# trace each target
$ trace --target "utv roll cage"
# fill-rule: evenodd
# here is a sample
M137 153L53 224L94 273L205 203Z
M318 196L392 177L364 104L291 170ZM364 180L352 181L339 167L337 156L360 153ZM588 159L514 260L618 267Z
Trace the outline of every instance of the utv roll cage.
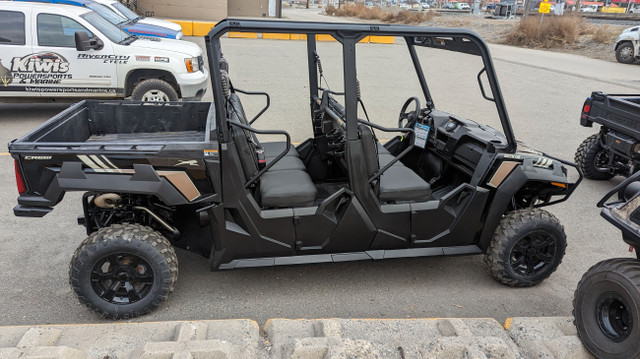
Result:
M217 125L216 127L218 139L223 142L227 142L229 138L229 128L225 124L226 110L223 84L217 80L220 73L220 62L222 58L220 39L224 34L231 32L284 33L306 34L310 98L312 102L311 112L313 116L313 101L318 98L320 88L316 60L316 35L330 35L342 44L344 83L345 116L347 141L356 140L358 135L357 96L356 43L368 36L402 36L406 42L422 91L429 107L435 107L416 51L415 46L434 48L480 56L484 65L477 77L482 96L495 104L502 126L503 133L507 140L507 146L501 150L508 153L515 153L517 145L487 45L478 35L471 31L463 29L448 29L400 25L333 23L320 22L314 23L303 23L290 21L226 19L216 24L205 38L211 75ZM481 78L483 73L486 73L492 95L486 93ZM252 121L266 110L266 107ZM267 107L269 102L267 94Z

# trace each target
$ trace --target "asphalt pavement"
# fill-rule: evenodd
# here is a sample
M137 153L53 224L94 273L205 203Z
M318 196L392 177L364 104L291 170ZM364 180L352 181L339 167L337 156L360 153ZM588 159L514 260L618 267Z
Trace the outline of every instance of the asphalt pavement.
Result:
M263 324L270 318L369 318L488 317L503 322L507 317L570 316L573 293L579 279L590 266L603 259L631 256L617 231L600 217L595 203L622 178L601 182L585 180L569 201L548 209L559 218L567 233L568 247L563 263L549 279L532 288L510 288L496 282L485 269L482 256L424 258L248 269L210 272L206 260L178 249L180 268L176 290L158 310L134 321L193 320L247 318ZM68 264L75 249L86 235L75 219L81 212L80 193L69 193L53 212L41 219L17 218L11 213L17 196L12 159L0 150L0 301L0 325L83 323L99 323L105 321L89 311L76 300L68 284ZM573 159L576 148L586 137L598 131L579 126L579 114L585 99L594 89L611 93L634 93L640 86L640 67L556 53L491 45L495 64L516 137L530 146L565 159ZM303 141L310 133L304 42L271 40L225 39L223 47L231 65L231 76L236 87L256 91L267 90L272 96L272 108L258 121L259 127L288 129L295 141ZM406 46L398 43L392 45L358 44L358 66L364 101L372 121L384 125L393 125L402 104L409 96L418 95L413 69L409 68ZM438 108L500 128L492 109L478 94L475 77L479 65L473 56L425 50L419 54L427 63L425 71ZM26 133L67 106L54 104L0 104L0 143L5 143ZM342 88L341 65L338 61L339 49L337 43L320 43L318 48L323 61L327 85L336 91ZM260 108L261 99L244 101L249 114ZM189 38L203 47L203 39ZM204 100L211 100L210 89Z

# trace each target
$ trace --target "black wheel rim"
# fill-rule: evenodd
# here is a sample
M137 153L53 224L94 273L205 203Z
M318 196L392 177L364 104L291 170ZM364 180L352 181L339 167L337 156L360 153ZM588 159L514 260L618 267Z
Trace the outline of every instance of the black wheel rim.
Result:
M609 172L609 165L608 167L609 160L609 156L607 151L603 149L597 153L594 159L594 166L597 171L607 173Z
M98 261L92 269L91 278L91 284L93 289L98 296L109 303L124 305L134 303L142 299L150 292L153 285L154 277L153 272L150 266L144 259L134 255L128 254L113 254L104 257Z
M553 236L545 232L539 231L532 233L521 239L515 244L511 252L510 261L511 267L515 273L524 276L533 276L545 270L552 264L555 258L556 248L556 242Z
M625 300L618 294L614 292L606 292L601 295L598 300L596 316L600 329L604 335L615 342L622 342L630 336L633 324L632 314Z

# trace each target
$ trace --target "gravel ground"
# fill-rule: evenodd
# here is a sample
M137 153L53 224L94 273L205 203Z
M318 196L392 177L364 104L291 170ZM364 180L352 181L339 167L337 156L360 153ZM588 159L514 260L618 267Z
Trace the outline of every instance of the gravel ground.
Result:
M420 25L424 26L445 27L462 27L470 29L476 32L484 38L486 42L500 44L504 43L507 35L517 24L520 20L520 18L506 20L485 18L485 14L476 15L468 14L455 14L443 13ZM544 50L580 55L592 58L616 62L615 55L613 49L613 45L618 34L623 30L634 24L606 23L602 23L606 20L599 20L595 22L589 20L589 25L595 28L602 27L608 36L608 40L602 44L593 40L592 35L581 35L576 43L563 45L565 46L561 48L550 48ZM366 20L353 19L354 21L363 22L373 22L370 20Z
M491 19L472 15L465 17L454 17L445 15L436 17L432 20L424 24L442 27L464 27L473 30L482 36L487 42L500 44L504 43L507 35L517 24L521 18L507 20ZM592 58L616 62L613 46L618 33L630 26L626 25L602 24L593 24L592 22L591 26L598 27L604 27L604 31L609 35L608 41L604 43L600 43L592 39L592 35L581 35L576 43L572 44L567 44L561 48L550 48L544 50L580 55Z

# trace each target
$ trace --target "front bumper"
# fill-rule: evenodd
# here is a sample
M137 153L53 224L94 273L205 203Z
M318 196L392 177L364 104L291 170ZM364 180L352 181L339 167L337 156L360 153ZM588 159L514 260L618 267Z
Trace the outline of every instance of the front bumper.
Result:
M180 88L181 96L182 100L199 100L203 97L206 92L207 88L208 71L206 70L190 73L176 75L176 80Z

